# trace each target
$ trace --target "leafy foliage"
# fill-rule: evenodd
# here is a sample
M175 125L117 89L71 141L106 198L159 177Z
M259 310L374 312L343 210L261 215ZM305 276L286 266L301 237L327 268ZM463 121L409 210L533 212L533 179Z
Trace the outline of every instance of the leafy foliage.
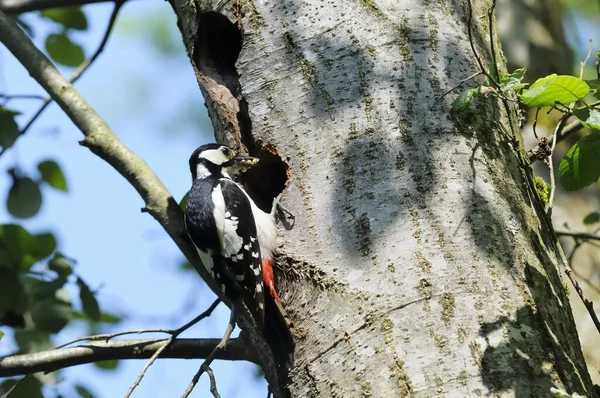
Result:
M42 180L48 183L52 187L58 190L66 192L67 190L67 185L66 180L62 171L59 165L55 161L49 160L45 160L38 165L38 169L40 173Z
M583 223L586 225L588 225L600 222L600 213L598 212L591 212L583 219Z
M514 91L518 92L524 88L529 84L521 82L525 75L527 68L525 67L516 70L511 74L505 76L501 76L500 86L502 92Z
M44 10L39 14L44 18L49 19L61 25L66 29L86 30L88 26L86 17L82 10L78 7L67 7L65 8L57 8Z
M40 12L41 17L54 22L56 30L54 33L50 33L46 38L45 43L45 48L49 56L56 62L65 66L76 67L83 63L85 55L82 47L73 41L70 34L72 30L82 31L87 30L88 26L87 19L80 7L65 7L45 10Z
M20 133L15 118L16 114L17 115L21 113L0 106L0 147L6 149L12 146L18 137Z
M37 214L41 207L42 201L42 196L38 184L28 177L18 177L12 172L13 179L13 183L10 189L6 203L8 212L15 217L20 218L30 218Z
M99 305L94 295L90 289L87 285L81 278L77 278L77 283L80 289L80 300L81 300L84 313L88 315L90 319L96 322L100 320L101 313L100 310Z
M572 191L581 189L597 181L600 176L600 133L593 133L584 137L572 146L560 163L559 170L559 174L560 182L567 191Z
M51 34L46 38L45 45L46 50L52 59L58 63L67 66L76 67L83 63L85 57L82 47L72 42L70 38L64 32L59 34Z
M553 74L537 80L529 89L524 91L520 97L524 104L531 107L538 107L553 106L557 103L564 104L570 104L583 98L590 92L590 87L582 80L573 76L569 76Z

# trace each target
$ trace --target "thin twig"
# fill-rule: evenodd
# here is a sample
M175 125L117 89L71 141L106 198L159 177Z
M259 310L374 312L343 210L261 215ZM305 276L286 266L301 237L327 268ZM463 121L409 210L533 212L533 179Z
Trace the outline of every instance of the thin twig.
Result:
M103 51L112 31L118 14L122 6L126 0L116 0L114 4L113 10L103 37L98 47L92 56L83 62L76 70L69 80L72 85L85 73ZM19 132L19 136L23 136L26 132L44 111L53 101L52 97L47 97L42 105L27 123L23 129Z
M14 99L29 99L40 100L44 100L44 97L40 95L30 94L17 94L13 95L5 94L0 94L0 99L4 99L7 102Z
M532 127L534 135L534 136L538 142L539 141L539 137L538 137L536 129L538 120L538 115L541 108L537 108L535 116Z
M585 297L581 288L577 280L569 263L563 260L563 263L565 268L565 272L573 285L577 293L584 304L598 332L600 332L600 321L597 316L594 310L594 306L592 302Z
M439 97L436 100L431 106L428 110L432 110L435 106L440 101L448 94L461 86L468 81L482 74L481 70L468 77L462 80L456 85L447 91Z
M491 50L492 58L497 81L500 82L501 80L496 59L494 43L493 17L494 12L496 4L496 0L492 0L492 5L488 11L489 34Z
M582 233L563 231L556 231L556 235L560 237L561 236L567 236L572 237L578 239L592 240L596 240L600 241L600 235L593 234L589 233Z
M220 302L220 299L217 298L209 308L189 322L175 330L171 331L171 337L165 341L162 345L147 362L134 382L130 387L125 397L126 398L130 397L134 390L140 383L149 367L150 367L165 349L183 332L211 314ZM214 349L213 351L210 355L214 354ZM220 342L217 347L222 343Z
M480 68L481 73L482 73L489 79L490 83L494 85L498 89L500 89L500 85L489 73L484 66L475 48L472 31L472 22L473 16L471 0L467 0L468 8L468 19L467 23L468 31L469 42L473 53Z
M26 375L20 379L4 394L0 397L1 398L8 398L9 396L29 375Z
M65 343L54 348L57 349L61 349L68 346L78 342L87 341L96 341L100 340L109 341L114 338L120 336L134 334L160 333L172 334L172 330L168 329L141 329L139 330L134 330L114 333L112 334L104 334L85 336L80 337Z
M585 66L591 55L593 50L592 43L593 43L591 38L589 41L589 46L588 51L586 57L580 64L580 73L579 78L582 79L583 79L583 75L585 67Z
M552 207L555 195L556 188L556 184L554 172L553 161L553 156L556 145L556 143L560 138L560 134L565 123L569 115L565 113L561 118L556 127L553 136L553 138L549 156L546 158L545 163L548 165L550 177L550 193L549 198L544 210L550 217L551 215Z
M85 341L92 341L103 340L108 341L116 337L126 335L137 334L160 333L164 333L172 335L177 335L202 319L207 316L204 312L178 329L169 329L161 328L124 331L108 334L93 335L80 337L58 346L54 349L60 349L78 342ZM215 307L221 301L217 298L213 304ZM214 309L212 306L208 309Z
M215 358L219 351L221 351L226 345L232 333L235 326L235 304L231 310L230 319L222 339L220 343L217 345L213 351L204 361L190 383L187 388L182 395L181 398L187 398L198 382L203 372L208 371L210 365Z
M205 370L209 377L210 386L210 390L213 395L214 398L220 398L216 384L216 380L213 372L211 368L207 366Z

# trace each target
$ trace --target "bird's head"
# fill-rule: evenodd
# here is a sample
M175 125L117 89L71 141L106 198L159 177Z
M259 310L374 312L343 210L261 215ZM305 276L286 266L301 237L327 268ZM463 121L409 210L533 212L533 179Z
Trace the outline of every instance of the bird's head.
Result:
M213 143L203 145L196 149L192 154L189 161L190 168L193 180L205 178L211 175L221 175L229 177L230 170L237 168L251 167L258 163L258 158L247 156L238 156L236 152L227 146L220 144Z

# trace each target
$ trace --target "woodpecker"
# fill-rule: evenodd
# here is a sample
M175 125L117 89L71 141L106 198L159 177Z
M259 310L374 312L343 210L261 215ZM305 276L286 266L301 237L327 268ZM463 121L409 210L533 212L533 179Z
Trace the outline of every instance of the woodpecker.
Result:
M257 158L246 156L239 156L227 146L218 144L206 144L196 149L188 160L192 177L192 187L189 192L185 217L186 229L205 267L225 295L234 301L240 297L251 312L258 326L263 329L267 342L282 363L278 364L287 370L292 366L294 344L289 320L282 307L276 290L273 269L273 252L276 246L277 230L275 220L275 210L278 198L274 200L272 209L270 213L265 212L258 207L244 189L229 177L232 169L240 167L250 167L259 162Z

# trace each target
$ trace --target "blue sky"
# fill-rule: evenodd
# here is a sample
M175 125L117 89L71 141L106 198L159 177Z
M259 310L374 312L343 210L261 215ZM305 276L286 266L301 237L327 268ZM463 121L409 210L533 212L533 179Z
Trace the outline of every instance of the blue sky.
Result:
M106 163L77 143L83 136L54 103L22 138L0 158L0 174L16 164L25 172L35 176L37 163L48 158L57 160L66 175L69 191L66 195L44 187L42 209L38 216L22 223L32 232L54 231L59 241L59 249L79 263L76 270L95 289L99 289L98 298L103 310L123 315L126 320L110 331L146 328L175 328L188 321L209 306L215 298L195 273L178 270L183 258L175 245L150 215L139 212L144 203L133 188ZM202 97L176 29L175 18L168 3L161 1L132 1L123 6L115 31L102 55L75 86L107 122L120 139L149 164L178 201L185 193L191 184L187 158L198 145L214 140ZM71 383L82 381L99 397L123 396L144 365L145 361L122 361L117 372L102 372L90 364L69 369L63 373L66 380L55 387L66 397L75 396ZM177 397L184 391L201 361L159 360L150 369L133 397ZM255 376L256 367L250 364L217 361L213 367L220 393L224 397L266 397L266 383ZM0 92L12 94L43 94L41 89L5 48L0 47ZM91 28L74 39L85 46L87 56L92 52L102 36L112 8L111 4L97 4L84 7ZM220 337L228 319L228 310L221 305L214 315L188 331L183 337ZM6 175L0 179L0 223L14 222L4 206L11 179ZM14 101L9 105L25 113L17 119L22 125L39 106L38 101ZM86 333L83 327L73 327L61 332L54 340L57 344ZM210 397L207 378L203 377L191 396ZM30 18L36 29L38 46L50 26ZM152 37L146 29L147 22L160 25L163 35ZM0 341L0 356L15 349L9 338ZM160 53L156 48L160 43L169 51ZM66 76L71 76L72 69L61 69Z

